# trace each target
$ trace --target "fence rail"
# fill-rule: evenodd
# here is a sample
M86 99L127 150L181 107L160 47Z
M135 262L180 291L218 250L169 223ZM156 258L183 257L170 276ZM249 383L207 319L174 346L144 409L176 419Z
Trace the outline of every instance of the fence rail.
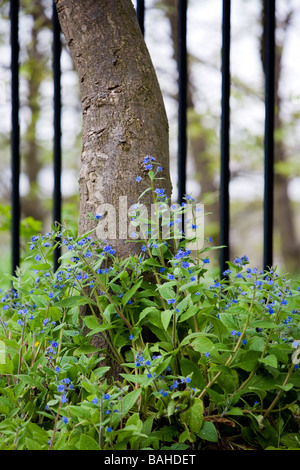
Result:
M275 67L275 0L266 0L265 27L266 34L265 99L265 128L264 153L265 157L264 172L264 228L263 265L265 269L273 264L273 211L274 189L274 73ZM230 52L231 0L222 0L222 77L220 159L220 244L225 246L220 252L220 270L221 274L226 268L226 262L230 257L230 205L229 194L230 172ZM10 0L11 68L11 156L12 190L11 198L12 208L11 242L12 258L12 271L13 275L20 262L19 240L20 236L20 191L19 187L20 169L19 80L19 0ZM178 24L178 149L177 153L178 163L178 202L180 203L186 192L187 136L187 10L187 0L178 0L177 4ZM53 200L53 222L61 223L61 176L62 160L61 137L61 68L60 64L61 48L60 28L55 5L53 1L53 84L54 98L53 107L54 111L53 166L54 177ZM145 0L136 0L136 9L137 17L143 36L145 31ZM59 251L54 252L54 270L58 265Z

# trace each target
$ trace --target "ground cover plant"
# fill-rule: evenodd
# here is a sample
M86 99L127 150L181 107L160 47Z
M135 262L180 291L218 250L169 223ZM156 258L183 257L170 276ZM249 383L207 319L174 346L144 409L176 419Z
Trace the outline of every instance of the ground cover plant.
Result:
M209 238L196 252L189 249L193 240L175 230L183 214L193 214L192 220L185 217L185 225L196 230L196 206L191 196L186 196L186 202L174 209L174 221L167 217L167 200L160 176L161 168L154 158L147 156L144 161L146 176L137 175L137 182L148 177L149 187L143 193L132 215L132 226L140 237L132 242L140 244L140 253L124 259L118 259L112 246L104 241L95 240L92 233L77 237L65 226L47 233L34 235L29 244L28 268L20 269L10 288L0 294L0 450L124 450L169 449L178 450L233 449L300 449L299 406L300 376L298 362L300 348L299 309L299 282L282 277L275 268L267 272L251 267L246 254L228 263L228 270L219 278L211 278L209 256L215 248ZM152 192L158 230L140 239L141 227L147 227L140 204L148 191ZM58 243L63 249L60 268L55 273L52 269L52 252ZM107 347L100 349L91 340L98 334L104 335ZM169 227L171 236L167 239L161 236L162 227ZM112 366L115 362L119 365L118 374L112 373ZM91 214L97 224L102 214ZM81 315L82 306L88 307L88 314Z

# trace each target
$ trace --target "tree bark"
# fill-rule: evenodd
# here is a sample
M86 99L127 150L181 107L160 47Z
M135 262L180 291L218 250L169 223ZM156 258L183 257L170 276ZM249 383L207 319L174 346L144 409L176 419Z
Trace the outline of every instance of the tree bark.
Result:
M106 238L115 249L118 257L122 258L140 249L140 244L124 243L125 238L130 238L130 234L126 233L127 221L126 208L136 203L141 192L145 187L143 161L146 155L154 156L163 168L164 186L167 196L171 195L171 184L169 174L169 152L168 123L162 96L153 65L136 18L131 0L55 0L60 24L68 45L80 81L83 124L81 166L79 178L80 208L79 231L81 235L95 226L87 214L105 213L105 204L109 204L114 208L116 216L116 236L114 237L108 232ZM100 222L96 232L98 239L104 225L109 222L108 215ZM137 174L143 178L141 183L136 182Z

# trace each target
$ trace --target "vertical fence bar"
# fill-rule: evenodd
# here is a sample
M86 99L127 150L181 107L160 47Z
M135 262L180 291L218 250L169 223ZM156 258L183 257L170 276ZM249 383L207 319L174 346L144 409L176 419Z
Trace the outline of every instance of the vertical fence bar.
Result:
M266 0L265 25L265 132L264 149L265 155L264 178L264 251L263 258L264 270L272 266L273 260L273 222L274 188L274 127L275 93L274 84L275 62L275 0Z
M10 7L11 61L11 172L12 176L11 199L12 209L11 235L12 241L11 252L12 274L14 275L20 261L20 245L19 241L20 233L20 190L19 186L20 170L20 136L19 113L20 104L19 101L19 0L10 0Z
M61 223L61 171L62 167L61 160L61 64L60 60L61 56L61 43L60 34L61 32L56 7L53 0L53 14L52 18L53 30L53 75L54 97L54 120L53 124L54 128L54 144L53 153L54 175L53 207L53 217L54 223L59 224ZM60 249L56 248L54 251L54 272L58 267L58 260L60 256Z
M221 110L221 157L220 180L220 245L226 246L220 250L220 271L222 274L227 267L225 262L229 260L229 223L230 219L229 200L229 189L230 173L229 169L230 149L230 32L231 0L223 0L222 21L222 87Z
M141 31L144 37L145 31L145 26L144 22L145 16L145 1L143 0L137 0L136 3L136 10L137 18Z
M186 40L187 32L187 0L180 0L178 3L178 202L180 205L186 193L186 166L187 144L187 115L186 117L187 109L187 38Z

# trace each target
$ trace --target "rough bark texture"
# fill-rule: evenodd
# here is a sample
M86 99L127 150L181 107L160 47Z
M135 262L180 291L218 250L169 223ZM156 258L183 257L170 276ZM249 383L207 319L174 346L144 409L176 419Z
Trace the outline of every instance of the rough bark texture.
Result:
M103 213L103 204L111 204L116 212L116 239L106 237L115 248L119 257L127 256L129 251L140 250L140 244L124 243L124 227L119 231L119 216L124 217L126 208L136 203L139 195L144 188L143 183L136 183L136 175L143 176L144 166L142 162L147 154L155 157L161 164L164 170L163 175L166 179L164 185L167 195L171 194L171 185L169 175L168 123L161 93L153 65L139 27L131 0L55 0L60 23L80 79L83 122L81 167L79 179L80 203L79 233L84 233L92 227L88 214ZM100 239L100 228L107 222L107 218L100 222L97 234Z

